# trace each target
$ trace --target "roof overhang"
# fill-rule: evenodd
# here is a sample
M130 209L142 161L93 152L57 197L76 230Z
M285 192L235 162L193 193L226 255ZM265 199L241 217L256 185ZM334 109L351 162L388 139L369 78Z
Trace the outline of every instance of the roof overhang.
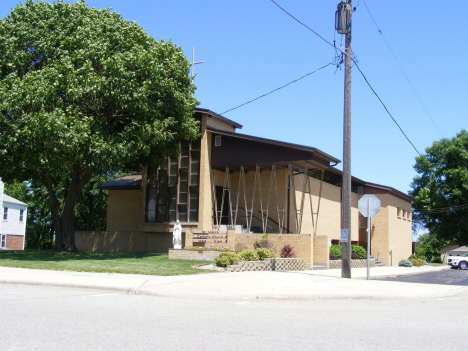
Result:
M227 118L220 115L208 109L199 108L195 108L195 112L204 113L210 116L211 117L218 119L233 126L235 128L242 129L243 126L240 124Z
M227 167L233 171L239 170L241 166L246 170L254 170L257 165L262 169L271 169L273 164L278 168L286 168L289 164L296 170L304 169L307 162L309 169L326 169L339 163L341 161L315 148L307 146L289 143L242 134L229 132L207 127L207 130L213 134L211 154L211 165L213 169L223 170ZM222 136L220 147L215 145L215 136Z
M142 175L140 174L131 174L133 175L123 177L113 181L107 183L102 185L99 185L98 188L104 190L137 190L141 189L141 183Z

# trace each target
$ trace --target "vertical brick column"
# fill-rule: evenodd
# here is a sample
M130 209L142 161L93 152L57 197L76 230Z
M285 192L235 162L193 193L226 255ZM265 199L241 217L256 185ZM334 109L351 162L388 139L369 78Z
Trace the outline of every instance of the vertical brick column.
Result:
M324 235L315 235L313 241L313 263L316 264L327 265L328 267L329 259L329 245L328 236Z

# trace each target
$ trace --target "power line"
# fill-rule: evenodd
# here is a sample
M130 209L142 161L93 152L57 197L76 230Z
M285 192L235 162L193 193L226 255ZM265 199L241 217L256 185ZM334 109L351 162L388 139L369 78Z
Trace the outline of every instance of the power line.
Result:
M239 108L245 105L253 102L268 95L273 93L274 92L282 89L289 85L290 85L300 80L317 72L318 71L323 69L331 65L335 65L332 63L328 63L328 64L321 67L305 75L286 84L269 92L258 97L235 107L227 110L221 113L220 115L222 115L226 113Z
M412 146L421 157L421 155L419 151L418 151L414 145L410 140L398 123L394 118L385 105L379 96L372 87L363 73L355 61L354 60L354 64L361 74L371 90L378 99L388 114L394 122L398 127L407 140Z
M366 3L364 0L363 1L363 2L373 21L377 29L381 35L384 41L394 58L401 70L412 89L419 101L426 113L441 136L443 137L442 133L441 132L435 123L432 117L425 106L421 99L419 95L416 91L414 87L396 56L386 40L381 30L377 24Z
M464 204L466 205L461 205L446 207L442 208L424 209L413 209L413 211L423 213L421 214L428 213L445 213L454 212L458 210L464 210L468 209L468 204Z
M290 13L283 8L277 3L273 0L270 1L274 3L274 4L284 12L287 14L296 21L312 32L329 45L335 48L335 46L309 27L307 25L300 21Z

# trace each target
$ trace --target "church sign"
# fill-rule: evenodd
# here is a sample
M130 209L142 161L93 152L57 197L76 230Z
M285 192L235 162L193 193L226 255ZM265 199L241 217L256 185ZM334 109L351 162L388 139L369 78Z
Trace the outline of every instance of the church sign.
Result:
M194 230L193 233L193 243L227 243L228 239L227 231L212 231Z

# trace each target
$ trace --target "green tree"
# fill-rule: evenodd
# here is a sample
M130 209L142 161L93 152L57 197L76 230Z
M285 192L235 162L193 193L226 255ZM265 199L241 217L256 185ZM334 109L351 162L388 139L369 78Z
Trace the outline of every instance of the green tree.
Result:
M426 153L416 158L416 163L414 167L418 174L414 179L411 185L410 195L415 198L413 218L415 222L422 224L439 240L446 242L457 242L461 245L468 245L468 134L467 130L463 130L451 139L442 139L426 149Z
M139 169L151 158L158 159L164 154L173 155L177 153L179 140L197 138L199 126L192 116L197 102L193 95L195 87L189 74L189 64L180 48L169 42L153 40L137 23L123 20L120 15L107 9L90 9L85 2L65 3L60 1L54 4L28 1L23 5L18 5L7 18L0 19L0 160L0 175L6 182L26 180L44 185L50 199L56 250L76 250L74 242L74 206L77 195L94 175Z

